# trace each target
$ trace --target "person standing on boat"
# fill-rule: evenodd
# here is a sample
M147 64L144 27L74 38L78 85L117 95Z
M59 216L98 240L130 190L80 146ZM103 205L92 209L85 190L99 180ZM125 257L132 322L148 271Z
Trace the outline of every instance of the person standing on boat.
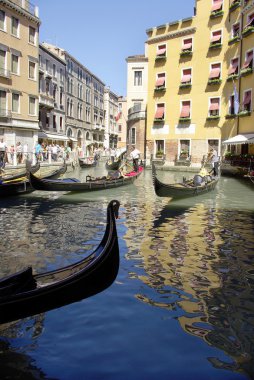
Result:
M140 151L134 146L133 145L132 150L130 154L131 159L132 157L133 162L133 166L135 171L138 172L139 167L138 163L140 156Z
M3 139L3 137L0 141L0 166L3 170L5 165L6 160L6 156L7 146Z
M213 148L212 148L210 152L211 161L213 169L213 174L214 176L218 176L219 172L219 159L217 151Z

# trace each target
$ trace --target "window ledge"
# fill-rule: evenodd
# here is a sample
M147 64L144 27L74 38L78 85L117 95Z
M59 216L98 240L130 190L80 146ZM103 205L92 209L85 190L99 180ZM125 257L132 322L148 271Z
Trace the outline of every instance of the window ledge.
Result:
M214 116L209 116L205 119L208 121L211 121L220 119L220 116L218 115Z
M164 119L154 119L154 123L163 123L164 121Z
M167 60L165 59L168 57L164 56L156 56L155 61Z
M179 118L179 123L190 123L191 122L191 118L187 117L186 118L182 117Z
M222 48L222 43L214 43L216 44L211 43L209 46L209 50L218 49Z
M187 51L181 51L180 54L181 57L189 56L193 56L192 55L193 52L189 50L185 50Z
M232 119L237 117L237 115L235 114L228 114L224 117L227 119Z
M179 86L180 89L189 88L193 87L192 86L192 84L190 83L181 83Z
M229 75L227 78L228 83L230 81L235 80L239 78L239 75L237 74L231 74L233 75Z
M251 115L251 111L242 111L238 113L238 116L241 117L250 116Z
M232 3L229 8L229 11L232 12L239 7L240 7L241 3L241 1L237 1L233 3Z
M160 87L155 87L154 90L155 92L166 91L166 87L162 86Z
M240 72L241 76L246 76L253 73L253 68L249 67L251 68L242 69Z
M228 45L231 45L239 42L240 41L240 37L238 36L236 36L232 38L228 41Z

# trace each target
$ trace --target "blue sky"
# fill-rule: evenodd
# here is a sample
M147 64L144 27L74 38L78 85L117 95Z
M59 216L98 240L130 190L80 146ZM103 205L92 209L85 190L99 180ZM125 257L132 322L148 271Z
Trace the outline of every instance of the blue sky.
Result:
M66 50L105 83L117 95L126 95L126 87L127 71L126 58L131 55L144 54L144 44L147 38L146 31L147 29L180 19L192 16L195 0L129 0L125 1L113 0L99 0L95 1L79 0L33 0L32 2L39 7L39 16L41 20L40 35L40 42L46 42L58 45Z

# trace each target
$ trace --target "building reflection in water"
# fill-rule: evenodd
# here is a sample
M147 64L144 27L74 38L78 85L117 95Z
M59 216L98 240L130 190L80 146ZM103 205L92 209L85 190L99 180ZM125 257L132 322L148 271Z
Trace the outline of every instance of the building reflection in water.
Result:
M254 248L254 238L253 234L254 226L253 214L239 211L237 218L235 211L225 210L217 210L212 203L210 207L204 203L200 203L190 208L174 208L173 204L164 207L161 211L150 203L146 211L149 218L154 221L142 236L142 242L139 254L144 272L130 275L139 279L147 286L142 294L135 295L138 299L151 305L168 309L172 316L178 319L181 326L186 332L203 339L206 343L223 351L232 358L230 362L224 362L215 357L208 358L212 365L216 367L245 373L254 379L254 302L253 298L254 284L253 254ZM130 249L129 259L133 259ZM130 229L127 234L133 234Z

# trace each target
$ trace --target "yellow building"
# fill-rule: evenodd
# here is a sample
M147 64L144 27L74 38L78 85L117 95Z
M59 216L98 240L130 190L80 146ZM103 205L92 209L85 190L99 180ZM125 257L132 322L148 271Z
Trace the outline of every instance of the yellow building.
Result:
M183 155L187 155L193 166L198 166L211 147L215 148L219 155L223 154L227 145L221 144L225 140L243 133L246 140L254 134L253 91L254 84L253 69L254 35L254 1L226 0L196 0L193 17L188 18L163 25L147 30L148 82L147 115L147 144L153 147L153 154L165 153L168 162L174 164L181 160ZM251 149L251 144L240 145L242 150ZM237 95L239 99L239 111L235 110L237 106Z
M38 73L39 29L40 21L38 17L38 8L27 1L15 0L12 1L6 0L0 2L0 106L0 134L5 140L8 146L15 145L19 142L23 145L27 145L28 152L32 152L38 137L39 124L38 119Z

